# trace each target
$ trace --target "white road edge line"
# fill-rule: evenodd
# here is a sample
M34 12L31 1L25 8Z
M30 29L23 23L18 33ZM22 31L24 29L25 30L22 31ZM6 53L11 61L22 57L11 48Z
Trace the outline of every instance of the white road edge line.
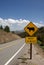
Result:
M18 51L7 61L4 65L8 65L13 59L21 50L25 45L25 42Z

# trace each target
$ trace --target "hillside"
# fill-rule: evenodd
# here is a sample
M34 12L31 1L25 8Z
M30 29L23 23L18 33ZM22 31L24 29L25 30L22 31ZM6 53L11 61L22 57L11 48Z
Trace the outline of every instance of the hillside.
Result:
M10 32L8 33L2 30L0 30L0 44L12 41L20 38L19 36Z

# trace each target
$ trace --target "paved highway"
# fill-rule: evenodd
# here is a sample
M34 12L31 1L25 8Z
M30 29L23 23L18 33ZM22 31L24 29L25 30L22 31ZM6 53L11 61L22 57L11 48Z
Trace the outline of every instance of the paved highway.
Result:
M0 43L0 65L12 65L17 63L17 58L21 56L23 53L22 52L24 51L25 45L24 39L22 39L14 41L4 44L1 45ZM12 60L13 60L13 61L12 62Z
M4 44L0 44L0 65L19 65L17 63L19 62L18 58L22 56L26 53L27 54L26 57L30 58L30 55L28 54L29 44L26 44L24 39L19 39L21 40L17 40ZM44 65L44 56L43 58L40 54L42 53L38 52L39 49L35 46L37 45L33 45L32 48L32 58L31 62L35 63L35 65ZM28 64L30 61L31 60L28 60Z

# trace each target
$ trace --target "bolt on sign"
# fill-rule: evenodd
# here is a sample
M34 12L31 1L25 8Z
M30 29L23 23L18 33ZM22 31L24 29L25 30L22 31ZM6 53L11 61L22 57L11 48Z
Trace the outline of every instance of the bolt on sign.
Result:
M25 41L27 44L30 43L37 43L37 37L27 37L26 36Z
M31 22L24 28L25 32L27 32L31 37L38 29L36 25L35 25Z

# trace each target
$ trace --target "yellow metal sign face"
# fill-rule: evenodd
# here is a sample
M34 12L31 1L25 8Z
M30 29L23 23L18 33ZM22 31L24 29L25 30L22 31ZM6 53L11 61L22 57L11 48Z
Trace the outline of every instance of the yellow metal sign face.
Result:
M31 22L23 29L31 36L38 30L37 26L36 26Z
M25 40L26 43L37 43L37 37L26 37Z

